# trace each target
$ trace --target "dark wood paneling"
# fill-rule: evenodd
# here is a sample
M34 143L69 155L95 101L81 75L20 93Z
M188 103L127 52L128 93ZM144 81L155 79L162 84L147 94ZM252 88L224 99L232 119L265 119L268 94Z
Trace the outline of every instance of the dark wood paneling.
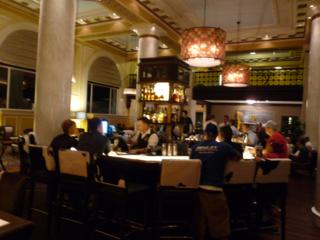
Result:
M302 101L303 91L303 86L271 86L255 87L249 86L251 87L235 88L218 86L197 86L193 88L193 96L194 100L244 100L251 99L263 101L267 100L272 101Z

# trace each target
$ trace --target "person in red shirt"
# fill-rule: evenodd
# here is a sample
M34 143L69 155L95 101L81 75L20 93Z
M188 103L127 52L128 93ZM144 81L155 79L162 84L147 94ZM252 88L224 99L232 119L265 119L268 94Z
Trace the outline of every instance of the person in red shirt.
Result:
M266 146L263 152L264 157L269 158L289 158L287 141L285 138L281 133L277 131L277 126L276 122L270 120L264 125L267 135L269 135Z

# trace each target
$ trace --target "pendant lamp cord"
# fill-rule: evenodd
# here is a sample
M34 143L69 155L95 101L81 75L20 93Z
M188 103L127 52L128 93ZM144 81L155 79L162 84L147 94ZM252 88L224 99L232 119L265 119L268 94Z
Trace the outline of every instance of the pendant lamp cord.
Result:
M204 1L203 16L203 26L206 26L206 9L207 1L205 0Z

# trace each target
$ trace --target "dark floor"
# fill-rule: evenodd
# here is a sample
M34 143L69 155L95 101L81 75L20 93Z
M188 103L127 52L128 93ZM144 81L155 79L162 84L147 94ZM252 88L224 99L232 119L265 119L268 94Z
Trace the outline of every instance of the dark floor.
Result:
M286 240L320 240L320 229L315 227L313 223L313 217L311 211L314 202L315 184L315 179L308 176L300 175L290 179L289 186L289 190L287 202L287 217ZM47 236L47 227L46 229L47 218L44 212L33 212L33 216L32 219L35 224L34 232L31 240L44 240L49 239ZM76 224L66 223L62 225L62 235L58 239L79 239L79 240L83 239L83 232L81 226ZM40 186L37 190L36 204L41 210L44 200L44 196L45 188ZM280 234L268 232L264 232L260 234L259 239L266 240L273 240L280 239ZM14 171L18 171L17 161L13 160L18 156L15 156L11 159L7 157L6 160L8 160L7 165L9 170ZM236 240L243 240L248 238L241 237L235 237ZM150 240L150 237L144 238L136 238L140 240L146 239Z
M310 209L314 202L315 180L306 176L300 176L291 179L289 185L289 192L287 210L287 240L320 240L320 229L317 229L313 224L313 218ZM32 240L43 240L48 239L46 236L46 215L39 212L33 212L33 220L36 226ZM69 224L63 224L62 229L63 235L57 239L83 239L83 232L81 231L81 227L76 224L67 223ZM280 239L280 234L268 232L260 233L260 239L267 240ZM246 238L239 236L234 239L246 239ZM45 190L40 188L39 193L43 192ZM38 201L39 199L42 194L39 194ZM153 239L148 237L143 239ZM142 240L142 238L137 238Z

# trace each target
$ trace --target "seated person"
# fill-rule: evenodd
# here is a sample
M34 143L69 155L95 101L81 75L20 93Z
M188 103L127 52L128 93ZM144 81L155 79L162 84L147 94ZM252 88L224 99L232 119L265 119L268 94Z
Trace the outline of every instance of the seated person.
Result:
M243 123L242 126L242 131L244 134L244 143L249 146L254 146L258 145L258 141L259 142L257 134L251 130L250 125L250 124Z
M156 133L152 130L150 126L151 124L150 120L145 117L143 117L138 119L137 124L137 132L131 139L132 144L133 142L132 149L128 152L133 153L138 153L136 154L146 153L148 148L154 148L158 145L159 141L159 139Z
M193 159L198 159L202 162L200 184L200 188L198 196L199 201L198 211L197 227L197 239L206 239L206 234L209 234L211 238L218 239L227 239L230 233L228 206L222 187L224 183L224 178L226 165L229 160L233 160L240 159L239 153L226 143L222 142L218 142L215 140L218 134L218 128L213 124L209 123L205 129L205 141L195 144L192 148L190 158Z
M219 137L221 140L222 141L229 144L231 146L242 155L243 151L242 145L238 143L230 141L232 140L233 133L231 127L227 125L228 126L224 126L219 129Z
M84 133L80 136L78 148L78 150L82 151L86 151L90 153L92 155L100 156L104 154L108 154L111 149L111 147L109 139L105 136L104 135L103 131L102 120L98 118L93 118L88 120L88 132Z
M69 149L72 147L77 148L78 146L78 142L76 138L78 136L78 132L77 127L75 122L69 119L68 119L64 121L63 122L61 126L64 133L60 134L53 139L50 145L51 149L52 148L55 159L57 160L58 155L58 151L62 149Z
M277 125L275 121L270 120L264 125L265 129L265 130L269 137L267 141L266 147L263 152L264 157L269 158L288 158L288 148L287 141L283 135L277 131Z

